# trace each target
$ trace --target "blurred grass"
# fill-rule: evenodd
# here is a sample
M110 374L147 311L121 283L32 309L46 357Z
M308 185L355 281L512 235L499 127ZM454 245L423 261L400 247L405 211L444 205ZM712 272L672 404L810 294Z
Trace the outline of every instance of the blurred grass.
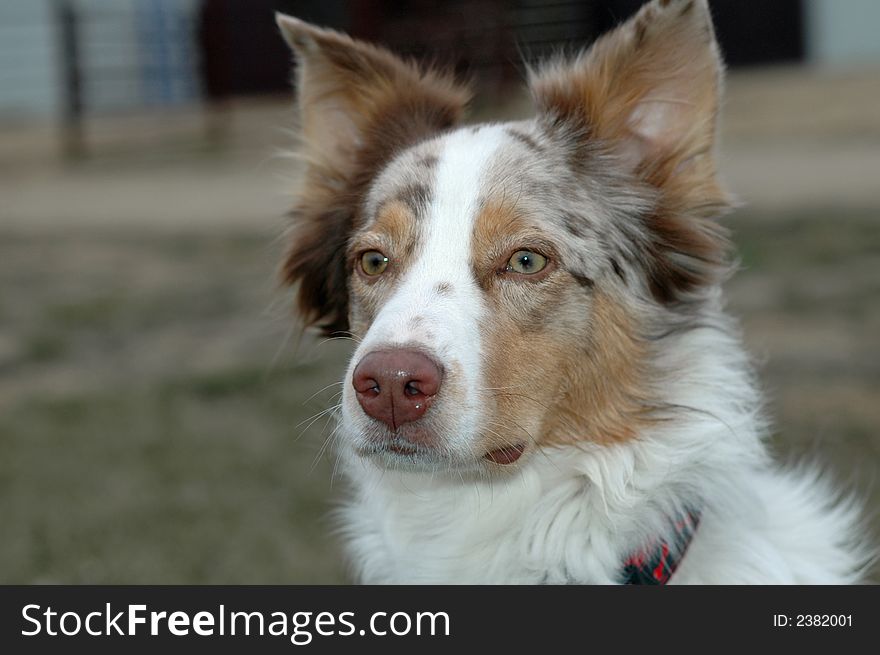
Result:
M102 230L68 235L0 234L0 266L6 307L15 310L0 326L0 515L5 526L0 544L0 582L147 583L216 582L240 583L341 582L342 566L324 517L330 507L331 460L316 455L331 427L321 418L300 438L304 421L327 405L332 389L309 400L313 393L337 379L346 351L337 344L287 343L291 324L285 299L274 291L274 244L258 235L109 234Z
M747 269L757 267L766 272L789 269L798 266L814 267L823 265L848 266L855 259L876 257L880 250L880 211L869 209L842 209L829 207L822 209L777 211L771 217L746 209L733 214L732 221L737 249L742 266Z
M0 454L0 583L326 583L344 581L343 565L325 517L337 490L331 490L332 457L316 458L330 427L320 418L297 440L308 418L329 404L348 351L344 343L289 342L288 298L274 288L277 245L261 233L229 229L190 234L94 229L67 234L5 231L0 238ZM817 455L845 482L869 498L869 508L880 508L880 494L874 479L880 459L880 223L875 213L855 210L825 214L813 210L768 216L741 211L730 218L744 268L729 284L732 311L742 318L749 345L758 357L776 426L775 449L786 459Z
M316 582L338 579L338 562L324 533L328 474L326 464L312 472L313 444L296 444L297 424L308 415L301 404L302 381L316 378L311 367L296 367L273 376L247 367L205 375L171 378L143 388L108 390L65 398L28 400L4 416L0 433L4 454L0 477L2 515L8 527L15 527L15 539L3 539L3 581L132 582L216 582L245 583Z

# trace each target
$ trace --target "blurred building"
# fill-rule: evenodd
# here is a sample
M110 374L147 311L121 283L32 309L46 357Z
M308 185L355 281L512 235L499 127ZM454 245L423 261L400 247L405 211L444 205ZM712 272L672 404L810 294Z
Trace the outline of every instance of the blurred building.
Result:
M201 97L197 48L193 38L194 26L199 0L4 0L0 5L0 118L44 117L63 114L71 102L80 103L82 111L100 113L195 102Z
M289 83L289 56L277 35L271 13L278 9L382 43L406 54L425 56L475 73L491 86L519 78L521 57L533 57L562 46L579 47L635 11L642 0L456 0L440 4L424 0L354 1L330 0L3 0L0 4L0 119L65 117L74 120L81 114L94 115L285 91ZM875 34L880 20L880 3L873 0L778 0L745 4L736 0L711 0L721 42L730 66L796 62L830 65L880 60L880 41Z

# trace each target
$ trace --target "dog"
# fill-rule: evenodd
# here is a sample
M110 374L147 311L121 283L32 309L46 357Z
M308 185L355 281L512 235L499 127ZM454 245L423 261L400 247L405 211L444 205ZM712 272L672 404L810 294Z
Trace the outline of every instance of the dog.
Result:
M721 286L732 269L729 241L718 219L733 206L716 172L715 149L723 67L706 0L655 0L575 57L559 56L527 70L535 118L517 122L462 125L470 89L443 72L403 60L384 49L279 13L276 22L294 54L304 169L282 270L306 325L357 341L344 379L335 442L351 491L338 517L355 580L366 583L681 584L853 583L861 580L866 564L859 505L812 469L781 467L768 456L760 395L733 321L724 313Z

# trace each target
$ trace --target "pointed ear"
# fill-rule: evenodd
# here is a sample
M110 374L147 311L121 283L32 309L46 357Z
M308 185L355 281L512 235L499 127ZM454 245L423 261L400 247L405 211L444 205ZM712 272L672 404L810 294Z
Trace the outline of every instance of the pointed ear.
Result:
M282 34L294 52L297 60L297 88L302 132L307 145L318 159L347 169L351 164L351 156L374 136L392 137L389 147L397 148L451 126L459 120L470 97L469 90L449 76L432 70L423 70L384 49L364 43L332 30L319 28L290 16L277 14L276 19Z
M538 119L550 131L559 130L566 138L575 140L574 152L586 157L597 149L612 156L629 174L656 192L653 211L639 218L639 229L645 237L643 265L651 294L659 301L670 305L691 299L694 292L718 282L726 271L728 244L724 230L713 220L733 204L718 180L714 155L722 71L722 65L706 0L654 0L643 7L634 17L598 40L590 49L571 61L555 61L531 73L530 85L539 113Z
M308 325L317 324L327 333L347 329L347 273L343 257L347 239L355 227L357 210L371 179L396 153L459 122L470 96L468 89L447 75L431 70L424 70L380 48L353 39L332 30L319 28L289 16L276 14L278 26L295 55L302 156L306 163L302 190L292 214L294 220L290 248L281 273L286 284L298 283L298 305Z
M713 155L722 73L722 65L706 0L654 0L643 7L634 17L597 41L589 50L570 62L553 62L531 73L530 86L540 114L547 120L576 126L584 138L607 145L624 165L648 183L672 195L679 194L677 200L693 206L724 205L728 201L716 180Z

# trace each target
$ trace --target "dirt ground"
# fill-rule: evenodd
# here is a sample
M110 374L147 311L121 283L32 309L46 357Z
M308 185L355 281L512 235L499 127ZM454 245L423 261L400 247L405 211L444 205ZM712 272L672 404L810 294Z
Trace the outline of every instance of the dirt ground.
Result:
M211 124L195 113L113 119L90 126L91 157L69 164L52 157L53 133L44 129L0 129L0 522L0 583L331 583L347 579L325 515L345 483L332 479L332 455L321 449L330 428L321 412L331 401L347 352L344 344L299 337L289 311L289 296L276 287L275 273L293 164L282 156L289 143L290 110L282 103L240 105ZM742 258L742 269L728 285L730 312L740 317L746 343L756 359L775 426L771 445L782 461L819 460L848 488L864 496L875 540L880 543L880 211L880 88L878 71L834 74L783 70L732 77L725 114L723 171L746 206L728 218ZM223 140L205 139L205 130L222 122ZM501 114L523 112L518 103Z

